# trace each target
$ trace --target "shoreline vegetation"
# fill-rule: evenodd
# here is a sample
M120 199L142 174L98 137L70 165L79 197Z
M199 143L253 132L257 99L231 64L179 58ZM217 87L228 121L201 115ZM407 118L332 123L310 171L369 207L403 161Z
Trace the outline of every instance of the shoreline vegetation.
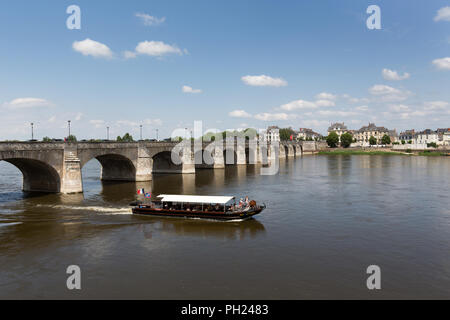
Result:
M416 155L423 156L448 156L449 154L443 152L435 151L425 151L413 153L414 152L404 152L384 150L373 150L355 149L351 150L347 149L338 149L334 150L320 151L319 150L318 155L399 155L418 156Z

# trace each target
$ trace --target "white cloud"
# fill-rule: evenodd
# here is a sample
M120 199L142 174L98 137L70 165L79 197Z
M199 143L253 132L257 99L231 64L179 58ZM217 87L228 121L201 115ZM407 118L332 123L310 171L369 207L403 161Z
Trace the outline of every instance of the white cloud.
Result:
M103 120L90 120L89 123L93 125L97 128L103 127L105 123L105 121Z
M141 125L145 125L160 126L163 124L162 120L158 118L152 119L147 118L147 119L142 120L141 122L137 122L129 120L120 120L116 121L116 125L118 126L137 127Z
M181 55L183 54L181 50L176 46L167 44L161 41L145 41L138 43L138 44L135 50L137 54L142 54L156 57L160 57L169 54L176 54Z
M321 111L317 111L317 114L321 116L337 116L344 117L357 115L357 113L352 111L347 111L329 110L319 110Z
M229 113L229 116L237 118L250 118L251 116L252 115L243 110L234 110Z
M370 88L369 87L369 92L373 95L382 95L395 94L399 94L401 91L395 88L385 85L375 85Z
M256 76L247 75L240 78L246 84L252 86L269 86L278 87L285 86L288 84L287 83L284 79L280 78L273 78L269 76L264 75L260 75Z
M411 111L410 107L406 105L400 104L393 104L389 106L389 110L392 112L402 113Z
M424 109L426 110L430 110L430 111L447 109L449 107L449 103L445 101L431 101L429 102L425 102L425 106Z
M139 123L128 120L120 120L116 121L116 123L118 126L133 126L131 127L139 126Z
M52 103L44 99L38 98L27 97L25 98L17 98L9 102L7 102L3 104L6 108L13 109L21 109L39 107L43 107L52 106Z
M370 108L366 105L362 105L355 108L357 111L368 111L369 109Z
M309 120L302 120L301 122L303 126L310 127L324 127L329 125L329 121L327 120L320 120L313 119Z
M262 113L255 115L255 118L259 120L266 121L267 121L288 120L290 116L288 114L284 113ZM292 114L291 117L292 119Z
M193 89L192 87L184 85L183 87L182 85L182 92L187 93L200 93L203 91L199 89Z
M440 20L446 21L450 21L450 8L448 5L447 7L443 7L438 10L436 16L434 17L434 21L442 21Z
M331 107L335 106L335 102L330 100L320 99L322 100L316 100L315 102L299 99L300 100L295 100L288 103L280 106L278 109L289 111L298 110L310 109L314 109L320 107Z
M162 120L158 118L153 118L155 119L144 119L143 124L149 125L160 126L163 124Z
M140 18L144 25L149 26L155 26L165 22L166 18L165 17L159 18L152 16L148 14L142 13L136 13L135 16L139 18Z
M446 57L444 58L436 59L431 62L439 69L444 70L450 70L450 57Z
M88 38L82 41L77 41L73 42L72 48L76 51L86 56L92 55L93 57L110 58L114 55L113 54L109 47L104 44L101 43Z
M334 100L338 97L336 95L329 93L323 92L321 93L316 95L316 99L319 100Z
M317 107L330 107L335 106L335 102L334 101L326 100L318 100L314 102Z
M407 99L410 94L412 94L408 91L402 91L398 89L385 85L375 85L370 88L369 89L369 93L375 96L381 97L380 98L380 100L384 102L395 101L401 101Z
M75 121L80 121L84 116L84 114L79 112L75 115Z
M382 75L385 80L399 81L401 80L408 79L410 76L410 74L405 72L403 75L399 75L397 72L397 71L384 68L382 71Z
M129 59L136 58L137 54L135 52L129 51L128 50L123 53L125 59Z
M368 103L370 100L366 98L356 98L351 96L347 94L343 94L342 97L346 99L351 103Z
M317 105L313 102L299 99L280 106L280 109L288 111L296 110L301 109L312 109L317 108Z

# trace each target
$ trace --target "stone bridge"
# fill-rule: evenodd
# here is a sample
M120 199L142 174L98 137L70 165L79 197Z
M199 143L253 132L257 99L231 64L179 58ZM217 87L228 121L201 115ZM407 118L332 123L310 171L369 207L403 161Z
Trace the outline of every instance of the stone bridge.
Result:
M260 143L255 140L239 143L235 142L204 143L150 142L146 141L132 142L80 142L76 143L54 142L0 142L0 159L9 162L18 168L23 173L23 191L75 193L83 192L82 179L82 168L86 163L95 158L100 162L102 168L101 179L107 181L147 181L152 180L152 174L163 173L194 173L197 168L222 169L227 165L266 164L275 158L297 157L307 153L315 153L318 149L318 143L312 142L282 142L276 147ZM178 156L175 163L172 154L173 149Z

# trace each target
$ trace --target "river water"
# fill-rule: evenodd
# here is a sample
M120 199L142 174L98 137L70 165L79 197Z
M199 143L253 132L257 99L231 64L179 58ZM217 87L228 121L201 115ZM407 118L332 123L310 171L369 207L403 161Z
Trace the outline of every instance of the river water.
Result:
M307 156L297 159L281 161L279 175L261 176L257 166L228 167L223 170L198 170L195 175L157 175L151 183L103 183L99 180L100 166L95 159L83 168L84 195L26 194L21 191L22 177L20 172L8 163L0 162L0 298L38 298L211 299L338 299L357 298L370 299L429 298L450 299L450 159L445 157L336 155L332 156ZM133 216L127 204L134 199L138 187L154 194L167 193L246 196L267 204L267 209L253 220L241 222L221 222ZM68 265L78 265L81 269L81 290L67 290ZM381 290L367 290L368 265L378 265L381 270Z

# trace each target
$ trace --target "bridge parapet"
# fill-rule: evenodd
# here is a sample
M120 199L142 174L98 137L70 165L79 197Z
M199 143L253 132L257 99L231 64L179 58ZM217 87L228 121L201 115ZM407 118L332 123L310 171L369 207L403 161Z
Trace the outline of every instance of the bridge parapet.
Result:
M101 165L101 180L150 181L154 173L195 173L195 167L202 167L212 169L224 168L226 164L240 165L261 163L266 164L273 162L277 155L283 157L302 156L302 147L307 152L315 152L317 148L314 142L310 143L290 141L271 144L259 140L232 139L223 141L200 143L201 155L200 165L194 160L200 144L190 141L184 146L180 142L164 141L148 141L128 142L106 141L82 141L75 143L59 142L0 142L0 159L11 163L21 170L24 178L23 189L27 191L38 191L72 193L82 192L82 167L93 158L97 159ZM173 164L172 151L175 146L181 147L179 154L182 160L181 164ZM211 161L207 163L202 162L208 156Z

